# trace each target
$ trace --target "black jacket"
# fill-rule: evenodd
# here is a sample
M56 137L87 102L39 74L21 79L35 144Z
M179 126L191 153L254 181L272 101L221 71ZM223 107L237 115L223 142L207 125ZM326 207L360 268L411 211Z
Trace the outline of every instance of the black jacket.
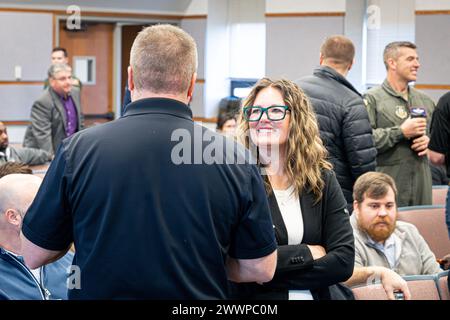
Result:
M323 178L325 183L322 199L314 206L315 198L313 193L305 189L301 192L300 199L304 228L302 243L297 245L288 245L288 234L276 198L272 192L268 198L278 246L278 254L276 271L273 280L263 285L253 284L245 284L233 285L232 289L237 291L235 298L254 299L288 299L288 290L310 290L315 300L327 300L332 298L331 286L348 279L352 275L355 255L353 233L348 214L345 209L346 203L333 171L324 171ZM315 261L307 245L320 245L324 247L327 255Z
M329 153L329 159L333 165L338 180L350 209L353 201L352 195L354 183L359 176L368 171L375 171L377 154L372 135L372 130L362 97L354 87L340 74L330 67L320 66L314 70L314 74L298 80L298 84L310 99L317 116L321 137Z

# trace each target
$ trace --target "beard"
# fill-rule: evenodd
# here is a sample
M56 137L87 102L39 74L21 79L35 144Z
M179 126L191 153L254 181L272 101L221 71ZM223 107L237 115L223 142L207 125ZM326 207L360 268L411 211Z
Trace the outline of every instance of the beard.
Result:
M359 228L363 231L367 233L374 241L379 242L385 241L394 232L396 223L395 219L393 220L388 217L382 218L377 218L368 226L363 225L358 221Z

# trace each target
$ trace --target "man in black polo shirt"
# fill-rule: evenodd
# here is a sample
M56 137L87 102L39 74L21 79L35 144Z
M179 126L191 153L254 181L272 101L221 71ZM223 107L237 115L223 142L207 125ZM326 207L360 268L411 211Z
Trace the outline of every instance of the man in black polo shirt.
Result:
M429 148L428 156L431 162L436 165L446 164L447 172L447 176L450 177L450 158L449 160L450 152L450 91L440 98L432 118L431 129L431 136L428 148ZM446 204L446 222L450 239L450 196L448 193Z
M128 83L132 99L121 119L77 133L61 145L23 224L24 243L23 254L28 267L35 268L57 258L68 249L73 240L76 248L74 262L79 268L79 284L69 291L69 299L220 299L228 297L228 279L240 282L267 282L273 277L276 263L276 243L263 183L257 168L248 161L243 162L245 151L235 143L193 122L192 113L187 104L191 99L196 78L197 54L195 42L188 34L175 26L159 25L144 29L136 38L131 51ZM209 152L213 140L215 153ZM228 161L238 158L240 164Z

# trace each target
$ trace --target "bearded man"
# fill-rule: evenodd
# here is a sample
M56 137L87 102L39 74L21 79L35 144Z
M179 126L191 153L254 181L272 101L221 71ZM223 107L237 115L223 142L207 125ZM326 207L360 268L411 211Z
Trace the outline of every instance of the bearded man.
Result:
M405 281L400 277L406 275L421 275L438 273L442 271L434 255L416 227L409 223L397 220L397 189L394 181L389 175L379 172L369 172L360 176L355 183L353 194L354 200L353 204L354 212L350 220L354 230L355 244L355 267L352 277L345 283L350 286L367 283L371 278L380 280L389 298L394 300L394 292L399 290L403 292L405 299L410 299L410 293Z

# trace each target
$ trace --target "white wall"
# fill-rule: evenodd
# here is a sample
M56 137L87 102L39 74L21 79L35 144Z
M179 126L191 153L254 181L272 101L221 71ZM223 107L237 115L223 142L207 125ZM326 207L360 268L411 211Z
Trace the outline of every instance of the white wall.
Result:
M266 13L289 13L296 12L294 13L303 12L345 12L345 0L266 0Z
M245 1L239 0L230 0L231 11L235 14L231 14L229 23L230 29L230 69L229 76L235 78L262 78L265 74L265 49L266 45L265 8L265 0L259 0Z
M418 10L450 10L450 0L416 0L415 3L415 9Z
M83 14L83 10L109 12L123 12L125 11L129 13L155 13L181 15L188 9L192 0L107 0L32 0L2 0L0 3L0 7L29 8L51 9L64 10L71 5L78 5L81 9L81 14Z
M396 41L408 41L415 42L415 10L414 3L410 0L368 0L368 7L373 6L379 10L379 24L371 23L367 23L367 44L366 48L367 58L366 62L367 74L366 83L371 85L374 84L381 84L386 76L385 67L383 61L383 52L386 45L391 42Z
M189 5L187 9L184 13L186 15L206 15L208 10L208 0L192 0Z

